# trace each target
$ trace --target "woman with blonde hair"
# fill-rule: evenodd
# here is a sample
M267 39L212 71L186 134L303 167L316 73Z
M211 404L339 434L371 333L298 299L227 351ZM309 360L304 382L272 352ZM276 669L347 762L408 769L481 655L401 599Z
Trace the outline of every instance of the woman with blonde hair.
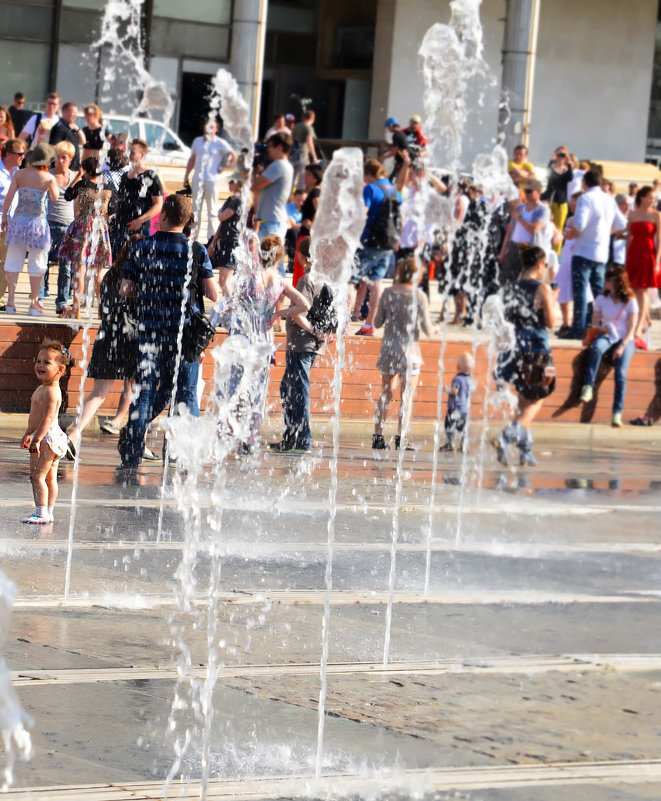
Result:
M7 140L15 138L14 128L8 107L4 105L0 105L0 145Z
M418 341L421 329L428 337L433 333L426 295L417 286L417 279L421 274L415 258L410 257L400 261L396 268L393 285L383 291L376 314L374 325L378 328L386 326L376 367L381 371L382 389L376 408L372 448L378 450L388 449L383 434L385 422L396 384L400 384L401 402L395 448L406 447L405 440L409 427L414 396L421 370L422 358Z

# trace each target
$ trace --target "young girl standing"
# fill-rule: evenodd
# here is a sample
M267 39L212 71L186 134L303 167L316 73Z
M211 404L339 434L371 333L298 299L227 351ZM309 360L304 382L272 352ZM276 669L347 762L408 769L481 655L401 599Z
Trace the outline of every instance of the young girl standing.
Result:
M57 482L57 466L59 459L65 455L67 447L67 437L58 424L58 413L62 399L59 382L67 367L73 366L74 362L68 350L58 341L45 340L35 360L35 373L41 384L32 395L30 412L26 431L19 446L30 451L30 476L36 508L33 513L22 519L22 523L37 524L46 524L54 521L53 513L58 491Z

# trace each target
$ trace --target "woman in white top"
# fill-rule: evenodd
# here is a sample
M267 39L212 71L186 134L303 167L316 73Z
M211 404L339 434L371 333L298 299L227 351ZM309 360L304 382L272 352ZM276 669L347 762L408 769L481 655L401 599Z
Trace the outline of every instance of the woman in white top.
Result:
M625 271L612 266L606 273L603 293L596 298L593 311L592 326L599 328L599 333L590 346L583 381L581 401L588 404L593 398L593 390L601 359L606 352L612 351L615 385L612 410L612 427L622 427L622 413L626 388L626 373L634 351L634 331L638 314L638 305Z

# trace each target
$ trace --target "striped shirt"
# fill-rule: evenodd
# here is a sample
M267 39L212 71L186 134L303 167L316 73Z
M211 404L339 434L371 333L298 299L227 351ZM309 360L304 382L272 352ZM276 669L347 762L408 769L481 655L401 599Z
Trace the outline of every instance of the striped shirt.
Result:
M129 251L124 268L123 277L135 283L137 290L137 307L140 332L158 334L161 339L176 337L179 328L182 299L184 292L188 295L186 284L189 254L189 242L184 233L160 231L135 243ZM197 271L198 284L204 279L213 277L212 268L206 250L198 243L194 241L192 251ZM186 319L188 319L189 305L187 301L186 308Z

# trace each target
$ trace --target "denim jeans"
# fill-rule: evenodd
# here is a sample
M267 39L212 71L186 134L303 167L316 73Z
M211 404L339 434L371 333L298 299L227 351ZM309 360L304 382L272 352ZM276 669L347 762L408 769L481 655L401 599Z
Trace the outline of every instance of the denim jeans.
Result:
M145 435L149 424L169 403L173 386L177 347L176 338L159 339L157 333L147 333L138 340L137 368L135 378L135 396L130 406L127 425L122 430L118 447L123 467L137 468L143 457Z
M308 450L311 445L310 418L310 372L313 366L317 354L308 352L300 353L293 352L288 350L286 354L286 365L280 386L285 428L283 440L288 446Z
M587 287L589 283L595 298L603 291L606 263L593 261L584 257L575 255L572 259L571 265L573 300L573 333L578 338L582 338L586 329L586 322L589 318L590 310L587 303Z
M62 239L68 228L68 224L49 222L50 233L51 237L51 247L48 258L49 262L58 262L56 310L60 310L66 307L71 298L72 263L69 260L58 257L58 252ZM45 280L43 285L47 288L47 280Z
M613 360L615 386L612 409L613 413L621 413L623 409L626 386L626 373L635 349L634 341L629 341L625 347L621 357ZM599 336L593 342L589 349L587 363L583 381L584 385L594 386L595 381L602 357L608 350L615 347L606 336Z

